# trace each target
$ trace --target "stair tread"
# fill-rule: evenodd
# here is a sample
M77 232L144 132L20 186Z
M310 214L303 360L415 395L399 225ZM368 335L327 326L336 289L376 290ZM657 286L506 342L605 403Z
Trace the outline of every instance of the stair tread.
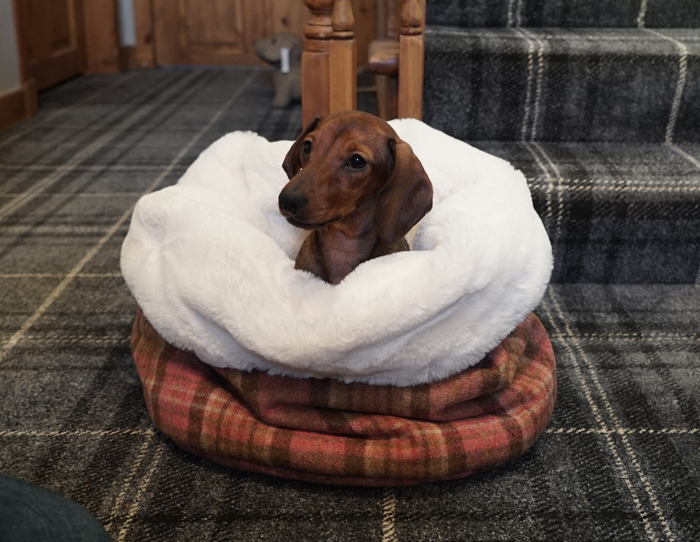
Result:
M677 55L679 51L679 43L686 47L688 56L700 56L700 29L681 29L581 28L469 28L427 26L426 31L426 45L434 49L463 50L468 46L472 51L477 47L487 53L491 50L507 47L526 51L533 45L544 47L545 52L565 52L569 54L594 54L597 49L608 54L665 55Z
M653 2L641 0L618 0L611 2L603 2L595 0L428 0L426 7L426 20L428 25L441 25L467 27L505 27L509 26L526 27L621 27L674 28L700 27L700 3L695 0L668 0Z

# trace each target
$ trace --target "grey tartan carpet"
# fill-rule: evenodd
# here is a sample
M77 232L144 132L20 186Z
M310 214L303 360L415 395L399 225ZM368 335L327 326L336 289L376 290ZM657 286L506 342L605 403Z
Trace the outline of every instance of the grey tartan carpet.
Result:
M119 254L133 205L142 194L174 183L201 150L230 130L254 130L271 139L294 138L299 129L300 109L269 110L272 95L266 73L242 69L226 71L154 71L78 78L42 95L39 116L0 136L0 472L49 488L86 506L107 528L115 540L146 541L268 540L341 541L539 540L694 541L700 539L700 291L695 285L629 285L553 284L537 312L550 332L558 362L559 394L552 422L538 444L520 459L488 473L460 481L389 490L314 486L228 470L186 454L151 428L129 349L129 332L136 305L119 274ZM698 268L697 241L688 242L687 262L663 260L664 251L684 251L680 226L665 230L667 220L635 195L653 189L664 199L679 196L666 184L694 184L700 172L698 147L688 144L679 147L482 142L477 145L514 162L530 179L538 207L560 251L556 274L565 278L614 279L628 273L664 278L668 268L676 282L695 282ZM618 207L599 207L602 195L628 185L639 177L638 186ZM604 222L606 214L620 228L618 237L609 237L604 223L591 223L584 232L570 225L594 215ZM697 234L697 207L678 203L690 239ZM634 250L645 251L644 234L650 236L648 251L660 260L637 261ZM566 203L576 189L583 191L577 206Z
M681 0L630 0L601 3L594 0L435 0L427 3L426 53L424 91L424 121L442 131L511 160L528 175L536 205L553 243L555 260L553 282L656 283L700 283L700 2Z
M553 282L633 283L700 283L700 144L667 145L606 143L492 142L470 142L483 150L508 160L525 174L530 184L535 207L542 218L553 245L554 257Z
M700 3L695 0L611 0L607 1L595 0L428 0L426 4L426 21L428 25L454 26L459 27L523 27L636 28L640 27L655 28L700 28Z
M425 93L424 114L426 122L462 140L519 140L605 142L700 142L700 29L459 28L434 26L426 29Z

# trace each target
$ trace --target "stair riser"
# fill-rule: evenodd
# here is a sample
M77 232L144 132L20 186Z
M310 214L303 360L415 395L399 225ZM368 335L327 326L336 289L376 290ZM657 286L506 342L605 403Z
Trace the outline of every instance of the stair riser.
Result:
M552 282L643 283L695 283L700 281L700 145L648 145L490 142L478 141L473 145L509 161L527 177L533 198L533 203L552 242L554 258Z
M430 124L460 139L485 140L600 141L615 142L700 142L700 42L672 35L663 37L648 31L635 31L631 36L554 30L537 34L526 30L476 31L469 33L447 29L429 29L426 35L426 50L424 96L424 119Z
M627 27L632 28L700 28L700 3L696 0L617 0L605 2L598 0L428 0L426 7L426 19L428 25L434 25L468 27L561 27L588 28L592 27L615 28Z
M673 219L658 217L662 207L650 202L595 202L596 212L610 212L611 217L587 220L570 218L581 207L589 202L573 202L564 202L563 218L557 232L558 239L552 243L554 258L552 281L557 283L578 282L601 283L696 283L700 273L700 237L696 232L700 231L700 218ZM700 217L700 197L681 200L666 204L682 212L693 212ZM547 195L534 191L533 198L538 211L545 215ZM629 219L615 214L619 212L632 214ZM549 231L558 229L550 224Z

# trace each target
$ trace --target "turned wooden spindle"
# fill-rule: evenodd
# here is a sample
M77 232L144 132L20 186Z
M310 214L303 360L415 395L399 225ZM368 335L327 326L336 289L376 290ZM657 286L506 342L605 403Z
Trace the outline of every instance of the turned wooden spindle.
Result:
M385 16L385 37L388 39L398 39L399 34L398 27L400 23L398 15L399 9L398 0L384 0Z
M354 18L350 0L336 0L332 15L332 22L333 36L330 44L329 57L329 112L333 112L356 109L356 97L357 93L356 84L357 47L354 37Z
M302 122L305 127L317 116L323 116L329 113L329 58L330 44L333 33L331 18L333 12L334 0L303 0L313 16L306 24L304 30L304 50L302 56Z
M398 118L422 118L424 59L424 26L423 22L424 0L405 0L401 12L400 22L398 112Z

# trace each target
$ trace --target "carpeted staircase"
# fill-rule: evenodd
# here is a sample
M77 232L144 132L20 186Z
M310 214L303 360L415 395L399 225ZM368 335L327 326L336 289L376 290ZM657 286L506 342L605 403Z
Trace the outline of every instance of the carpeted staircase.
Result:
M428 124L490 152L501 153L527 174L534 200L552 240L555 254L554 282L635 283L697 283L700 266L700 72L700 3L695 0L621 0L606 2L595 0L428 0L427 5L424 118Z

